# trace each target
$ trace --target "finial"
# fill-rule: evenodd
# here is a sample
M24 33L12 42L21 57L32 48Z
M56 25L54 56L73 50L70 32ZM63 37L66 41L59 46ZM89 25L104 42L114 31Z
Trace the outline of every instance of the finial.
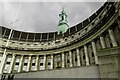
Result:
M62 7L62 11L64 11L64 7Z
M63 6L62 9L61 13L65 13L65 10Z

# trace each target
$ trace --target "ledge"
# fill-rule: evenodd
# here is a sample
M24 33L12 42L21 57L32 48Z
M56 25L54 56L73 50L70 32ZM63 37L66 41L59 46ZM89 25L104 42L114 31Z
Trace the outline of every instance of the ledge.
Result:
M97 51L98 55L98 57L108 56L113 55L118 55L120 51L120 46L116 47L110 48L101 49Z

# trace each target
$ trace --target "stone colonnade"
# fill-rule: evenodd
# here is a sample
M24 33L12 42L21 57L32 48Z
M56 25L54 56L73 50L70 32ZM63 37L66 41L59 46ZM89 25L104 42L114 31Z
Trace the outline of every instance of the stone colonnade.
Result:
M59 53L59 55L62 55L58 57L61 59L57 61L54 60L56 54L49 54L50 58L50 63L48 62L47 64L47 55L36 55L32 54L33 55L27 55L28 57L27 70L26 68L27 73L29 71L33 71L31 70L32 64L32 58L34 55L35 59L35 63L34 67L36 68L35 71L40 70L40 65L42 65L43 69L41 70L46 70L48 66L49 65L50 65L50 69L64 68L68 67L65 65L69 65L69 67L74 67L75 62L77 63L75 64L79 67L80 66L84 66L82 65L82 61L83 61L81 57L83 57L84 61L85 61L85 65L88 66L92 64L90 62L92 58L94 59L94 63L97 64L99 64L97 54L97 47L96 43L97 44L95 40L94 40L90 42L90 44L92 47L93 57L91 57L89 52L88 49L88 44L86 44L82 46L76 48L72 50L67 51ZM14 70L14 68L16 61L17 56L20 56L20 58L17 73L18 71L18 73L23 71L24 61L24 56L27 56L25 55L20 55L13 53L11 58L10 65L8 73L12 73ZM109 29L108 32L113 48L114 47L118 46L118 45L115 39L115 35L113 31L114 30ZM6 64L7 56L8 55L10 55L5 53L4 53L2 57L2 60L0 66L1 64L0 69L0 74L2 74L4 70ZM99 38L102 49L106 48L105 41L105 40L103 36L100 36ZM42 56L43 59L42 60L43 63L40 63L41 57ZM81 47L83 50L83 54L81 54ZM75 54L73 57L73 50L75 51L74 55ZM68 56L67 56L65 52L69 53L68 54ZM62 65L60 66L59 67L59 62ZM77 57L74 56L77 55ZM56 62L57 64L54 63Z

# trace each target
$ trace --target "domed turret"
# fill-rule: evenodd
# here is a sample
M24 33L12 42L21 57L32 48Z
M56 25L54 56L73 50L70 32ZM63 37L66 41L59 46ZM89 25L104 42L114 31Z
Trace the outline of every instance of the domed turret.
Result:
M63 35L66 31L67 33L67 30L69 26L68 27L67 15L64 10L64 8L59 15L60 19L58 25L58 36L61 32Z

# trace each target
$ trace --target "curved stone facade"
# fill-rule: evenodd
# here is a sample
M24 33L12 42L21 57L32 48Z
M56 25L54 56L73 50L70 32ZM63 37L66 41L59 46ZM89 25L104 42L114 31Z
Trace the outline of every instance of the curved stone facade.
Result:
M67 69L71 68L73 69L85 67L95 66L99 67L98 73L101 73L98 75L102 78L117 78L118 76L118 54L120 54L120 50L119 52L120 46L120 13L119 15L120 9L120 2L106 2L102 7L91 16L87 19L79 24L76 25L70 28L69 29L65 34L61 35L57 35L57 32L45 33L30 33L18 31L11 29L6 28L2 26L1 28L2 32L2 34L0 38L0 47L2 48L0 51L0 58L1 56L0 65L0 74L6 73L9 74L19 74L31 72L45 71L50 70ZM109 68L116 68L112 70L109 70ZM104 70L106 66L108 69ZM110 67L113 66L115 67Z

